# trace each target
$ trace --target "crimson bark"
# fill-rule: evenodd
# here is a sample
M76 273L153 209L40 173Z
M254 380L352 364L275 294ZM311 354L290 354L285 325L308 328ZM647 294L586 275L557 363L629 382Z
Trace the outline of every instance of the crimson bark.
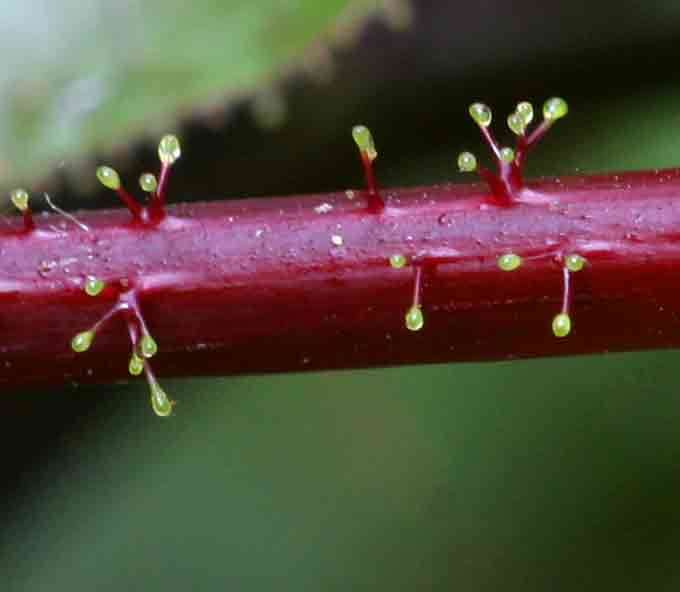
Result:
M0 218L0 382L5 388L122 379L127 376L130 340L123 317L115 317L99 332L89 352L77 354L69 345L74 334L91 326L119 300L119 291L133 290L149 329L160 346L153 367L161 377L279 372L441 362L495 360L680 346L680 199L680 169L611 175L538 180L522 190L530 199L507 205L480 185L452 185L381 191L386 206L379 213L366 208L365 192L175 205L161 222L151 226L132 221L126 210L75 213L84 228L54 214L38 215L34 230L25 230L19 217ZM563 305L563 258L572 252L585 256L588 265L570 279L572 332L565 338L554 337L550 322ZM403 319L413 300L414 267L422 270L420 298L425 319L422 331L408 331ZM521 255L524 264L512 273L500 270L496 260L507 252ZM92 298L82 290L88 277L104 279L111 288ZM395 270L388 259L397 253L405 256L410 266Z

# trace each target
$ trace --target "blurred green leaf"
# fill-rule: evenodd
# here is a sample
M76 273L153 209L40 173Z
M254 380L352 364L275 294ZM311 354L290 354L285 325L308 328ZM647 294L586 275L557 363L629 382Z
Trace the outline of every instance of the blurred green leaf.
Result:
M101 150L128 139L134 133L159 131L176 124L177 114L252 88L289 61L332 25L349 6L368 9L376 2L341 0L232 0L227 1L133 0L113 3L100 0L64 0L58 3L30 2L10 2L4 7L0 30L0 52L3 57L3 72L0 78L0 182L6 183L9 178L34 178L61 159L73 157L97 149Z
M7 590L112 591L142 588L148 592L184 590L296 591L397 590L530 590L671 589L671 581L680 582L678 476L680 406L675 393L676 353L650 353L478 365L469 364L357 372L216 380L165 381L171 395L179 399L175 417L158 420L148 407L146 388L126 389L128 406L110 392L104 404L112 414L103 424L92 422L84 434L64 442L31 498L2 530L8 542L0 547L0 567Z

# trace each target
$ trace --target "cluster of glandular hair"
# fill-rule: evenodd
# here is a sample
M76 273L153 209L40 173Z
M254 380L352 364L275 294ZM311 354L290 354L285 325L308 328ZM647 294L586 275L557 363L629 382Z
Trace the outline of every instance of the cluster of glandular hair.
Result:
M500 146L491 129L493 115L491 110L486 104L477 102L470 105L469 114L478 127L496 162L496 170L492 171L479 164L476 156L471 152L460 152L457 161L459 170L465 173L476 172L490 187L496 207L511 207L520 203L542 205L541 198L526 191L522 173L527 154L546 134L555 122L568 114L568 105L563 99L555 97L547 100L543 106L543 120L530 131L530 127L534 119L534 108L530 102L521 101L507 118L507 126L516 137L515 147ZM570 312L572 297L570 274L582 271L588 261L580 254L568 252L552 252L540 255L532 254L529 258L552 257L562 270L562 307L552 320L552 330L555 337L564 338L570 334L572 326ZM405 315L405 327L412 331L420 331L425 323L423 309L423 270L429 263L426 254L410 261L405 255L397 253L390 257L389 263L393 269L401 269L409 265L413 267L413 294L412 301ZM353 136L359 148L366 175L369 194L374 195L378 211L386 206L379 195L372 166L377 154L372 136L365 126L355 126ZM502 271L511 272L518 270L526 258L517 253L502 253L497 260L497 265Z
M139 294L133 278L122 278L112 282L106 282L100 278L89 276L84 279L84 292L90 297L109 297L113 301L110 309L91 327L76 334L71 341L71 348L78 353L86 352L93 344L97 335L116 317L120 317L125 321L131 345L131 354L127 365L130 376L144 375L149 386L151 405L156 414L163 417L170 416L174 404L160 386L151 367L150 359L157 353L158 347L145 322L139 300ZM136 200L124 187L116 170L108 166L97 167L96 176L102 185L115 192L132 215L133 223L149 228L156 226L165 218L165 200L170 170L182 153L178 137L166 134L159 142L158 153L161 164L158 179L153 173L143 173L139 179L140 188L149 195L148 203L144 205ZM30 205L28 192L23 189L15 189L10 196L13 205L24 215L24 232L33 232L36 227ZM68 216L84 230L89 230L76 219L59 209L46 197L49 205L58 212Z
M541 200L531 195L526 195L522 171L528 152L545 136L555 122L568 114L567 102L556 96L545 101L542 111L543 119L532 131L528 130L534 119L534 108L530 102L524 101L517 104L515 110L507 116L507 126L516 137L516 144L514 149L510 147L500 147L491 130L492 114L491 109L483 103L473 103L469 108L470 116L479 127L483 137L497 161L497 172L491 172L477 165L476 157L470 152L462 152L458 158L459 169L463 172L477 171L489 184L502 205L512 206L518 203L536 203L540 204ZM563 285L561 311L552 319L552 331L556 337L566 337L571 331L570 309L572 300L570 274L581 271L587 262L584 257L576 253L566 253L559 252L542 255L554 258L561 265ZM504 271L514 271L520 268L523 259L520 253L505 253L498 258L498 267Z
M543 106L543 120L530 131L534 116L534 109L530 102L520 102L507 119L507 125L516 137L515 147L499 146L491 130L492 110L483 103L474 103L469 108L470 116L477 125L495 160L497 170L490 170L480 165L472 152L462 152L458 157L458 168L463 172L476 172L489 186L493 206L509 208L519 204L542 205L541 197L529 191L523 183L522 170L528 152L541 140L556 121L566 115L568 110L566 102L559 98L550 98ZM89 296L111 299L111 307L95 324L73 336L70 346L76 352L85 352L93 346L96 337L114 317L123 319L129 335L131 351L128 363L129 374L134 376L144 375L149 385L152 408L158 416L170 416L174 404L159 385L149 362L159 349L144 319L134 278L103 279L89 276L84 281L84 291ZM118 172L109 166L99 166L96 175L101 184L115 192L130 212L134 224L153 230L165 217L165 200L170 169L181 154L180 143L174 135L165 135L157 148L161 165L159 178L148 172L139 177L139 186L150 197L144 206L123 188ZM552 333L559 338L568 337L572 327L570 312L572 296L570 275L579 272L587 265L586 259L578 253L555 251L543 254L506 252L497 254L497 266L503 272L518 272L525 260L548 256L554 260L562 272L562 307L552 320ZM413 270L412 300L404 316L405 327L412 332L420 331L425 325L423 275L428 266L436 265L426 253L411 257L396 252L388 260L392 269L399 270L409 267ZM379 218L389 207L382 197L376 180L374 165L378 153L370 130L364 125L353 127L352 136L358 148L366 180L366 210ZM24 233L36 230L30 206L28 193L21 188L11 192L11 201L24 217ZM50 206L83 227L74 217L60 210L48 200Z

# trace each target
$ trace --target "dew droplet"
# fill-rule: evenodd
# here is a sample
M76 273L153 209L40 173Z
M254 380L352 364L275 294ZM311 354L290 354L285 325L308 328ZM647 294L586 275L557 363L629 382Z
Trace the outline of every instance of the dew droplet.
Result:
M101 166L96 169L96 175L101 184L107 188L116 191L120 188L120 179L118 174L116 170L108 166Z
M571 253L567 255L564 260L565 265L570 272L577 272L582 270L587 262L585 258L580 255Z
M532 122L534 116L534 112L533 105L527 101L523 101L518 103L516 107L516 112L524 121L526 127Z
M128 368L130 375L137 376L141 374L144 368L144 360L135 353L134 352L131 356L129 363Z
M526 127L526 123L523 117L519 113L515 112L509 115L507 119L507 123L509 128L513 133L517 135L521 135L525 133Z
M157 353L158 349L157 344L151 335L147 333L143 335L142 339L140 341L140 350L141 356L147 359L153 357Z
M163 136L159 143L158 150L159 160L165 165L171 165L181 157L181 149L179 139L174 135L168 134Z
M407 312L405 316L405 322L406 328L412 331L418 331L422 329L424 325L424 317L420 306L414 304Z
M139 184L142 190L149 193L156 191L158 185L156 177L151 173L145 173L140 176L139 180Z
M156 381L154 378L149 377L150 399L153 411L160 417L167 417L171 415L173 405L165 392Z
M363 125L357 125L352 128L352 136L357 146L362 153L366 154L369 159L373 160L377 157L377 153L372 135L369 129Z
M25 212L28 208L29 200L29 196L27 191L21 188L17 188L12 191L10 195L11 201L14 206L21 212Z
M394 254L390 256L389 262L392 268L397 269L401 269L407 265L407 261L406 257L402 254Z
M99 295L103 291L106 286L105 282L102 280L92 276L88 276L85 282L85 289L86 294L93 297Z
M470 152L461 152L458 157L457 163L458 167L461 172L472 172L476 170L477 166L477 162L476 158L474 154Z
M508 163L512 163L515 157L514 149L507 147L505 147L500 149L500 158L503 162Z
M80 353L87 351L90 347L94 339L95 335L94 331L89 330L77 334L72 338L71 343L71 347L75 352Z
M555 316L552 322L552 331L556 337L566 337L570 333L571 329L571 320L568 314L564 313L560 313Z
M477 102L470 105L469 109L469 113L472 118L479 126L483 127L487 127L491 124L492 118L492 112L490 108L484 103Z
M565 100L557 97L549 98L544 104L543 109L543 115L546 120L551 121L555 121L567 115L568 111L568 106Z
M517 269L521 266L522 262L522 258L518 255L514 253L510 253L502 255L498 258L497 262L498 266L501 270L509 272Z

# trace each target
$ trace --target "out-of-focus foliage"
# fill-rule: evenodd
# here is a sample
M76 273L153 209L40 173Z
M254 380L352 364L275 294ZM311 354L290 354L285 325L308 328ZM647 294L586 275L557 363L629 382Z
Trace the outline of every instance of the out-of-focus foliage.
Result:
M127 0L119 2L96 0L61 0L57 2L32 0L3 2L0 24L0 49L3 65L0 75L0 184L11 178L35 178L36 172L57 164L61 159L80 156L96 148L101 150L141 132L159 132L176 121L177 113L201 101L205 104L251 88L302 51L322 31L327 30L349 5L368 8L373 2L344 0L230 0L226 2L207 0Z
M148 410L146 389L108 391L106 419L91 423L82 435L63 443L41 479L33 479L25 504L3 532L8 539L0 553L5 590L108 591L143 588L148 591L213 590L369 591L382 590L533 590L670 589L680 582L677 550L680 545L677 461L680 449L676 354L647 353L564 360L548 360L491 365L461 365L299 376L165 382L179 401L174 418L160 421ZM88 389L88 396L100 396L98 389Z

